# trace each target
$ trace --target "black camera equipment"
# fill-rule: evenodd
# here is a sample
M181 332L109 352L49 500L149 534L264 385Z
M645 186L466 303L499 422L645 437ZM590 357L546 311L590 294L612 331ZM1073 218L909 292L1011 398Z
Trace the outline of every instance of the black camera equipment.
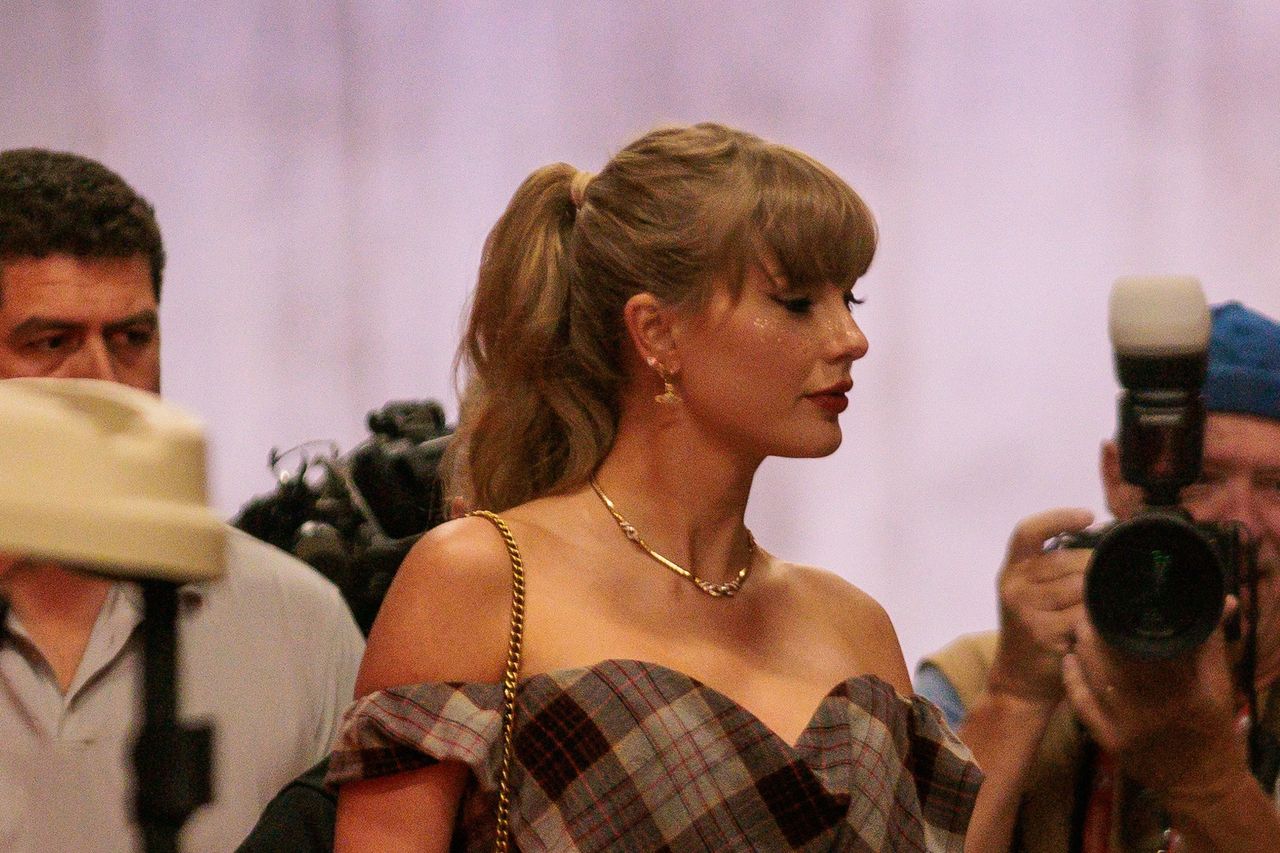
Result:
M422 533L447 519L438 468L450 431L439 402L429 401L391 401L366 417L372 436L343 456L331 442L310 442L287 451L272 450L268 461L279 482L274 491L251 499L232 522L235 526L302 559L335 583L343 593L361 629L367 633L398 566Z
M1186 276L1118 279L1111 294L1110 331L1120 385L1118 446L1122 478L1143 490L1144 507L1130 518L1095 530L1062 538L1061 545L1094 549L1085 579L1085 604L1091 622L1105 642L1138 658L1167 659L1200 645L1222 619L1225 594L1239 595L1243 612L1227 626L1233 640L1238 638L1239 624L1254 625L1256 550L1237 525L1196 523L1179 501L1181 491L1201 477L1205 413L1201 390L1206 374L1210 318L1198 280Z

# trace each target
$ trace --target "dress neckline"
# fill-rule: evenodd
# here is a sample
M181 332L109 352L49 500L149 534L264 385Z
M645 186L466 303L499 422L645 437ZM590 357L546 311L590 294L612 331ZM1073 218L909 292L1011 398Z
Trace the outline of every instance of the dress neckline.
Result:
M912 705L921 700L917 696L903 697L887 681L873 674L863 674L850 676L836 683L821 697L794 741L789 741L752 711L722 691L680 670L656 662L631 658L606 658L592 664L554 669L522 676L518 683L518 692L542 681L549 681L561 690L589 674L600 674L603 669L614 668L627 675L626 681L633 684L635 680L630 674L635 670L645 672L655 681L682 681L714 701L728 706L765 732L774 740L796 751L803 745L807 735L823 724L823 718L833 702L840 699L847 700L855 692L850 689L853 684L865 683L872 694L880 694L885 701L895 699L906 705ZM484 684L500 690L501 684Z

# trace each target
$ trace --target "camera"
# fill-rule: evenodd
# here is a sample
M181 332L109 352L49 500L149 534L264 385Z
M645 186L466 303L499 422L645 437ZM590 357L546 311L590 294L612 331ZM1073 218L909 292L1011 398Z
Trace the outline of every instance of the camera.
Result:
M1059 546L1094 549L1085 579L1085 607L1093 625L1105 642L1138 658L1159 659L1172 657L1196 647L1209 636L1222 618L1225 594L1241 595L1242 580L1252 573L1253 550L1235 525L1197 524L1179 507L1153 507L1144 509L1128 520L1060 538ZM1238 618L1226 625L1231 639L1238 637Z
M1256 549L1239 526L1195 522L1179 501L1181 491L1200 478L1206 413L1201 393L1206 373L1210 325L1208 309L1197 279L1186 277L1135 277L1118 279L1110 297L1110 330L1120 385L1117 444L1122 478L1142 490L1144 507L1128 519L1093 530L1061 537L1050 547L1082 547L1094 549L1085 576L1085 609L1100 637L1111 646L1141 659L1171 658L1203 643L1221 621L1226 594L1241 596L1244 609L1252 606L1251 586L1256 567ZM1239 634L1239 618L1226 626L1233 639Z
M237 527L298 557L335 583L347 601L359 625L366 634L400 563L423 532L446 520L439 466L450 432L442 406L433 400L391 401L366 417L371 436L344 456L329 442L310 442L282 453L273 449L268 460L279 481L274 491L254 498L244 505L232 523Z

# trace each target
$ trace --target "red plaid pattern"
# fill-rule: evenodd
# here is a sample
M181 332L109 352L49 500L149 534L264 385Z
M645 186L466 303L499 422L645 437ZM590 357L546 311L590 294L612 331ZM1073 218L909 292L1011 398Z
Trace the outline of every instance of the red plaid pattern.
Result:
M795 745L788 744L737 703L681 673L650 663L615 659L590 667L533 675L519 689L513 772L512 841L524 851L686 851L962 851L964 834L982 776L928 701L899 697L890 685L874 677L854 677L836 686L823 700ZM496 684L418 684L378 692L360 699L347 713L327 776L330 785L422 767L437 761L460 761L473 770L454 838L454 850L483 851L492 849L497 772L501 759L501 687Z

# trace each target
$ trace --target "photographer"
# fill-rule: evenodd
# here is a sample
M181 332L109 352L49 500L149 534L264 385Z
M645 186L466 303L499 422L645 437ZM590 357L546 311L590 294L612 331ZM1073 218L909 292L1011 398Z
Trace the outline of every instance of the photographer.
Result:
M987 775L971 825L967 849L1047 851L1280 851L1280 823L1273 798L1280 708L1280 627L1277 575L1280 569L1280 324L1233 302L1214 309L1204 396L1207 409L1203 474L1180 498L1197 522L1238 523L1258 546L1256 659L1242 666L1253 644L1227 639L1221 627L1195 650L1166 660L1140 661L1102 642L1085 614L1083 599L1087 549L1045 549L1046 540L1085 528L1093 519L1086 510L1058 509L1025 518L1014 531L998 583L1001 632L963 637L922 663L917 689L943 707ZM1122 479L1117 444L1106 442L1100 463L1108 505L1117 519L1128 519L1142 507L1143 491ZM1252 734L1254 770L1266 781L1259 783L1251 773L1246 740ZM1224 623L1243 610L1232 598ZM1253 685L1243 684L1237 674L1253 670Z

